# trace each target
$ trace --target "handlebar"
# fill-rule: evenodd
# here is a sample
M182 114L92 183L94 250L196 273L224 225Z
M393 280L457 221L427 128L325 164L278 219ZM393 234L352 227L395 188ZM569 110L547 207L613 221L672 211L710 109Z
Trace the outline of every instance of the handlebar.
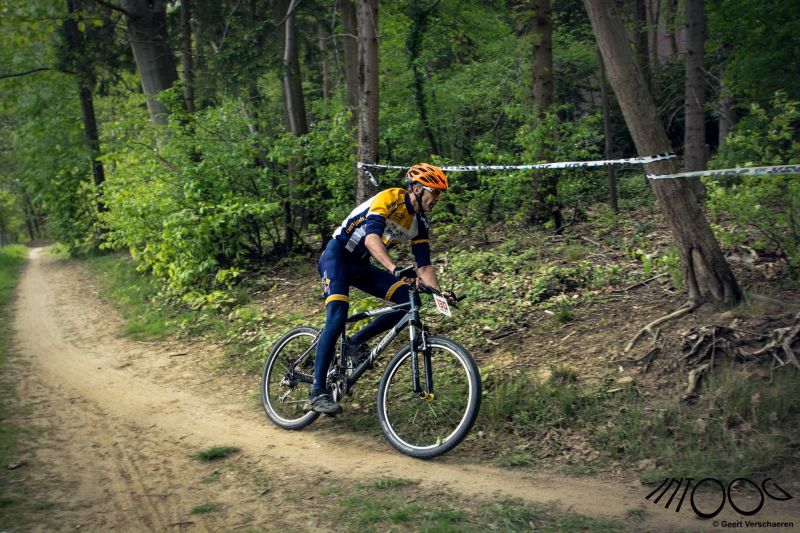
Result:
M420 281L409 286L410 290L416 290L417 292L437 295L442 296L442 291L426 285ZM409 266L401 269L397 267L393 273L396 277L403 279L403 278L416 279L418 276L415 267ZM465 296L457 297L454 291L448 291L455 303L466 298Z

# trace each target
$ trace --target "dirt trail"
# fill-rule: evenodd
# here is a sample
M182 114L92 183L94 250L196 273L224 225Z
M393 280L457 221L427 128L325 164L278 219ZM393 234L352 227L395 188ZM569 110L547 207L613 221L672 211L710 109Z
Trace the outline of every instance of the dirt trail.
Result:
M255 406L252 394L257 384L251 379L237 383L208 372L209 352L190 345L133 342L119 336L120 318L97 297L90 278L74 263L49 257L42 249L33 249L19 289L14 322L21 362L15 366L21 394L30 402L41 427L56 429L47 433L56 435L31 451L31 474L59 481L48 499L71 502L58 513L61 524L93 530L214 531L240 527L280 529L283 522L314 529L314 518L297 505L281 500L274 490L263 496L233 480L221 486L199 483L204 474L188 454L215 444L240 446L242 466L255 465L267 471L277 486L290 486L294 480L323 476L365 479L382 476L418 479L422 488L448 487L467 496L518 498L535 503L556 502L563 510L623 520L630 509L647 508L645 522L631 529L664 530L713 530L711 523L697 520L687 505L679 514L643 500L649 490L636 483L625 484L542 474L527 475L464 462L456 452L440 460L421 462L397 454L389 447L330 432L319 422L304 432L285 432L268 424ZM191 507L210 500L221 504L226 512L188 515ZM771 517L768 504L758 519L800 520L800 516L783 507ZM36 469L34 463L46 465L46 470ZM724 514L717 518L738 519Z

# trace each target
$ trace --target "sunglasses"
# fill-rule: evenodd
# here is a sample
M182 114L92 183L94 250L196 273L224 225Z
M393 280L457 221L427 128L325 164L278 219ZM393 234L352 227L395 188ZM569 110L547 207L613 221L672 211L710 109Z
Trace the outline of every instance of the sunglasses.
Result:
M424 189L430 192L434 198L438 198L441 194L442 190L438 189L434 189L420 184L419 186Z

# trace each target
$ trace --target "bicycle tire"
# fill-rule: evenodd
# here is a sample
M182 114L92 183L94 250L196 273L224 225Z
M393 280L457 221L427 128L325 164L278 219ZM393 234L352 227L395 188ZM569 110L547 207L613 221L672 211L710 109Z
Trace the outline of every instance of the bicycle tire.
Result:
M313 382L314 362L314 345L319 333L317 329L309 327L298 327L289 331L276 342L264 364L260 386L262 405L268 419L279 427L289 430L301 430L319 417L319 413L305 410L304 405L311 387L308 378ZM301 368L295 368L295 363L306 351L310 351Z
M432 336L427 338L431 349L431 362L434 386L434 399L426 399L415 393L412 387L410 347L406 347L395 355L386 368L380 382L377 395L377 410L381 429L392 446L403 454L420 459L434 458L450 451L463 441L474 424L480 408L481 392L480 374L474 359L462 345L444 337ZM425 369L424 359L421 353L419 359L420 380L424 381Z

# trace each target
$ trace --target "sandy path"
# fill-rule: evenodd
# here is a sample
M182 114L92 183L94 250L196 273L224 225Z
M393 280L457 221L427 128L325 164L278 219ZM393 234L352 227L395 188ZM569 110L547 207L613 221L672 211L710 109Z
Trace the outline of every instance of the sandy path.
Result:
M679 514L643 500L649 490L639 485L542 475L527 475L463 462L456 452L443 459L425 462L409 459L377 444L360 442L357 438L335 435L320 426L301 432L285 432L268 424L248 396L257 383L221 383L205 370L202 355L170 356L194 348L167 343L147 344L133 342L118 336L119 318L96 297L89 277L74 264L49 257L40 249L33 249L21 282L15 313L15 328L23 364L17 365L23 395L38 400L38 411L47 413L45 426L57 428L58 440L36 451L37 459L48 465L48 474L62 481L63 495L72 503L64 512L63 521L91 529L174 531L178 528L207 531L268 524L277 529L282 520L293 520L294 527L314 527L314 518L305 516L305 526L296 521L302 516L270 493L259 499L233 481L221 488L200 483L205 473L189 456L190 452L220 444L238 445L244 452L238 460L267 470L280 486L296 477L331 476L363 479L382 475L419 479L423 488L447 486L467 496L518 498L537 503L554 502L574 512L623 520L630 509L647 508L646 521L634 529L714 529L710 523L697 520L687 505ZM203 515L187 515L192 506L208 501L220 502L226 512ZM800 520L800 515L781 506L771 517L769 501L758 519ZM735 520L737 516L724 514L717 518ZM275 498L266 506L264 498Z

